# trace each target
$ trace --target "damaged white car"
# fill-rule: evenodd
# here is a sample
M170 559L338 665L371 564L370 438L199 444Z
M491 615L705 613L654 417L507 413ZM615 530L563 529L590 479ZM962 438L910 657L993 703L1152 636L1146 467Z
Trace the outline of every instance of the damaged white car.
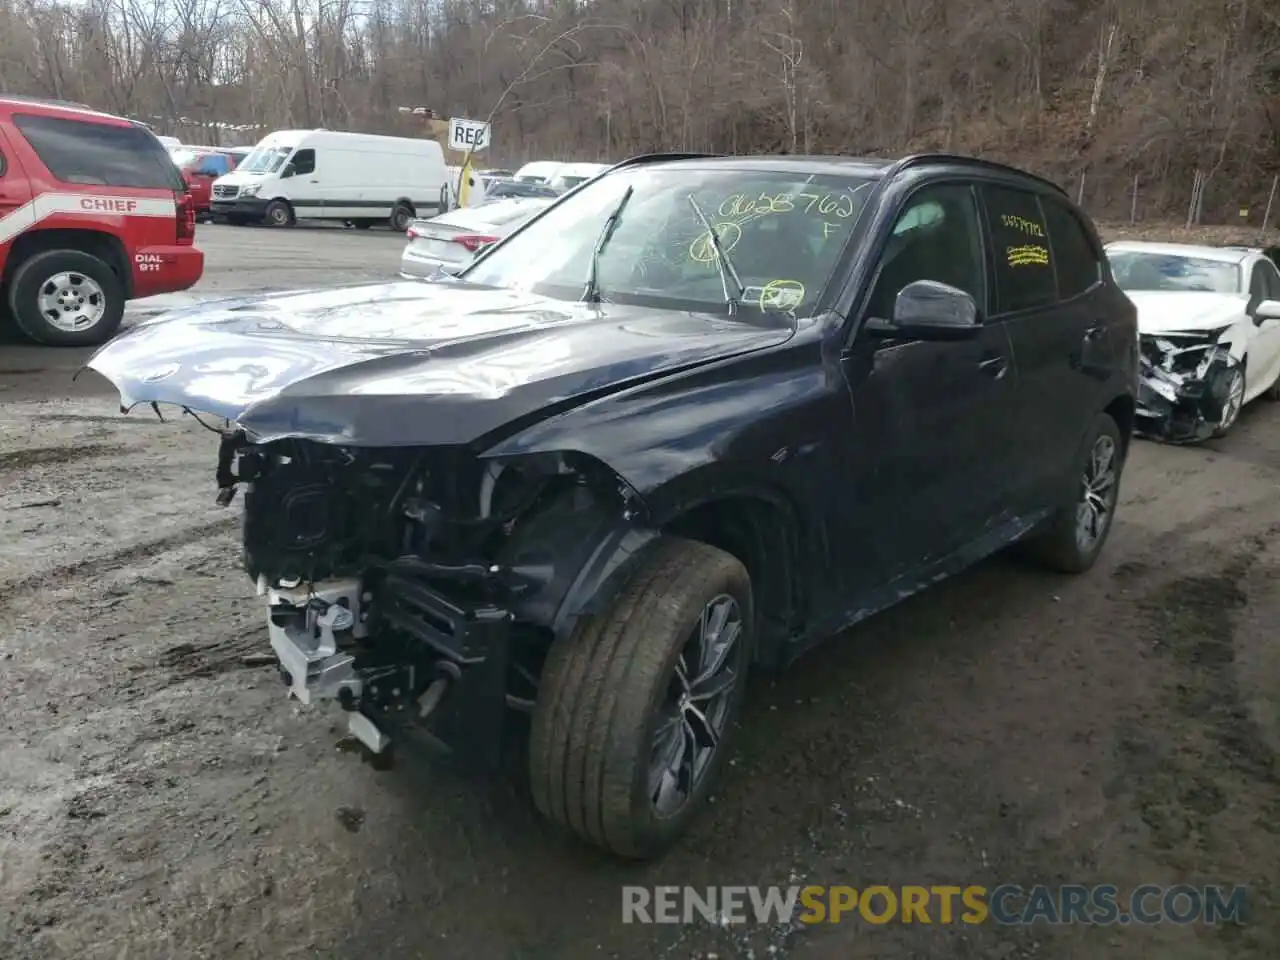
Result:
M1138 398L1136 433L1171 442L1192 442L1225 435L1237 420L1244 405L1261 395L1280 400L1280 250L1140 242L1115 242L1105 248L1115 280L1138 308L1142 366Z

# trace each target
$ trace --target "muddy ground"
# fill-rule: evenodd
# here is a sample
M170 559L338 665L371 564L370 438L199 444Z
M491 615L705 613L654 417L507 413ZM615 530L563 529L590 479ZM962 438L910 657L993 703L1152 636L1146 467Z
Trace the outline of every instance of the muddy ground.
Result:
M1280 647L1276 638L1280 607L1280 408L1259 400L1229 437L1192 450L1136 443L1117 525L1100 566L1082 578L1050 576L1000 556L833 641L776 681L758 678L728 779L686 843L661 863L624 867L563 841L538 821L515 782L470 780L406 751L392 770L375 770L339 747L338 717L288 703L273 669L243 666L242 656L266 649L262 612L237 564L236 513L212 505L214 438L193 422L118 415L113 394L97 378L68 383L82 354L0 346L0 697L0 958L335 958L768 958L1274 958L1280 955ZM1250 920L1242 926L1001 929L993 926L782 928L638 927L621 924L621 884L786 884L798 881L833 884L1224 883L1250 886ZM394 268L398 238L311 230L285 234L202 227L212 293L369 276Z

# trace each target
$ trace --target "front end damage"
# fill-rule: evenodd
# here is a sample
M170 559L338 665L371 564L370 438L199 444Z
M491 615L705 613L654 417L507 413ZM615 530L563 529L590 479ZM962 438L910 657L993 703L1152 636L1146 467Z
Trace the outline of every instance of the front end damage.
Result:
M268 604L270 642L289 693L305 704L333 701L347 714L348 731L375 753L385 751L396 733L410 726L431 734L462 759L496 765L510 711L532 709L542 659L566 601L604 543L635 518L634 494L602 463L572 454L526 456L510 462L486 461L461 448L348 448L301 439L254 444L240 431L228 431L221 442L217 474L220 504L230 504L238 488L244 488L244 566Z
M1172 443L1192 443L1210 438L1221 425L1227 408L1231 382L1240 362L1231 354L1229 345L1219 342L1222 331L1140 336L1141 364L1135 430L1141 436Z

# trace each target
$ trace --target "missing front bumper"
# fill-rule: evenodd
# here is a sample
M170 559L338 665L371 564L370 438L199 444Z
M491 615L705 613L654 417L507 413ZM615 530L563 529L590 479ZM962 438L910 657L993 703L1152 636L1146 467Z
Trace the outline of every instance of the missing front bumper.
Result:
M348 732L376 754L385 751L402 727L411 725L425 730L466 760L492 767L499 762L506 718L506 679L511 615L489 606L465 606L408 577L391 572L381 578L375 593L358 579L336 579L311 585L270 587L260 579L259 590L268 597L268 636L290 695L307 705L334 699L348 714Z
M1183 343L1166 338L1144 337L1135 426L1139 435L1171 443L1195 443L1212 437L1223 422L1231 383L1240 365L1225 346L1206 341Z

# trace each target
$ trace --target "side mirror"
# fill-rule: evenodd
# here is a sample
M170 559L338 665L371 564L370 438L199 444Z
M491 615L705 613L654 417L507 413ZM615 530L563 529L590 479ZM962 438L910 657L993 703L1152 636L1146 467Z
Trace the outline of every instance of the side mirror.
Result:
M1258 324L1266 320L1280 320L1280 300L1269 299L1261 301L1255 309L1254 314L1255 320Z
M289 178L294 176L296 171L294 164L290 161L284 168L281 175L282 178Z
M977 336L982 329L977 304L973 297L960 289L936 281L920 280L909 284L898 293L895 301L892 319L869 318L863 327L872 336L937 341L949 341L969 339Z

